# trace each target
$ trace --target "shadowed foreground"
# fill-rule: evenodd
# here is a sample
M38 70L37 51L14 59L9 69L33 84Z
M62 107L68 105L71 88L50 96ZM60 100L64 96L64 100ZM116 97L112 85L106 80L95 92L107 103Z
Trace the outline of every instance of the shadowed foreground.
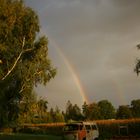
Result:
M109 139L105 139L108 140L140 140L140 138L139 138L132 136L115 136L117 137L113 137Z
M27 134L29 135L21 134L19 135L0 135L0 140L60 140L63 139L59 136L55 136L43 135L31 135Z

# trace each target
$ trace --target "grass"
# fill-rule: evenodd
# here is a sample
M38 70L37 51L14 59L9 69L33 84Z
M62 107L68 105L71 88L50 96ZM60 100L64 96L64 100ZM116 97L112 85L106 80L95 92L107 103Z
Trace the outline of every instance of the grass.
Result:
M36 135L22 134L14 134L16 135L12 134L14 135L0 135L0 140L61 140L63 139L59 136L55 136L45 135Z

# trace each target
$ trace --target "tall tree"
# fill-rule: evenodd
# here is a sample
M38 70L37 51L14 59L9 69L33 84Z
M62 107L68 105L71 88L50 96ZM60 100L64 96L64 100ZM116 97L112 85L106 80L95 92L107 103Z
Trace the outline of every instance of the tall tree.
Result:
M0 88L3 90L0 90L0 110L2 114L0 117L0 124L4 124L6 120L11 121L7 118L11 118L8 116L12 114L15 116L19 116L12 113L8 113L11 112L10 106L14 105L16 110L15 113L18 112L18 106L20 102L23 98L26 93L31 93L33 90L35 85L39 84L46 84L51 78L55 76L57 70L53 68L49 59L48 58L48 40L45 36L39 37L39 24L38 17L34 11L30 8L25 6L21 0L0 0L0 57Z
M101 119L110 119L115 118L115 109L111 103L107 100L102 100L98 102L98 107L99 105L101 115Z
M71 115L72 109L73 111L73 106L71 102L70 101L69 99L66 105L66 114L65 112L66 121L70 120L71 119L72 119Z
M66 107L66 112L65 116L67 121L70 120L74 120L79 121L83 119L83 114L82 116L81 110L77 104L73 105L72 104L70 101L68 101Z
M88 107L88 114L87 119L92 120L96 120L101 118L100 109L98 106L98 104L93 102L94 103L89 104Z
M47 101L44 99L40 98L37 103L38 107L38 112L40 119L43 119L44 118L46 113L47 113L48 105L48 101Z
M138 76L140 72L140 59L137 59L134 71L137 73ZM138 51L140 48L140 44L138 44L137 47Z
M35 115L37 115L38 108L37 103L37 97L35 93L25 93L27 94L23 96L25 97L21 100L23 101L20 101L18 116L18 119L16 123L21 123L19 124L26 123L32 123L34 118L35 118ZM14 111L13 114L15 114Z
M73 107L71 114L73 120L79 121L83 119L83 117L81 111L81 110L77 104L76 103Z
M133 100L131 101L131 105L132 113L135 118L139 118L140 116L140 99L136 99L138 100Z
M51 123L52 122L64 122L65 121L64 116L60 111L58 107L56 105L55 111L52 107L50 110Z
M55 118L54 122L64 122L65 120L63 115L58 107L59 106L56 106L55 111Z
M119 106L119 107L116 114L116 118L119 119L125 119L132 118L132 113L129 107L130 106L124 105L123 105Z
M85 101L84 104L82 106L82 111L84 119L87 119L88 113L88 105Z

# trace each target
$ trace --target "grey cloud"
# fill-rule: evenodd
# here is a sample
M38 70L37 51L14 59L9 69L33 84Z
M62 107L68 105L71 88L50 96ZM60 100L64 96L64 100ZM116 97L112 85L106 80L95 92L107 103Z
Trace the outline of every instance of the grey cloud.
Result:
M82 85L85 89L87 95L90 101L96 100L100 100L106 98L112 101L116 104L123 103L123 100L130 101L134 92L133 98L138 98L138 95L140 79L136 77L135 73L133 71L135 60L139 54L135 48L135 46L140 40L140 33L139 29L140 23L140 7L139 9L140 1L138 0L70 0L42 0L38 5L38 0L28 0L28 3L36 9L38 9L41 22L42 32L47 34L49 39L53 39L63 52L68 60L74 68L78 74L80 78ZM48 90L48 96L50 100L54 103L54 96L60 94L62 99L58 99L59 104L70 97L71 101L75 94L77 98L72 100L75 102L78 97L77 93L78 91L72 78L72 76L59 54L55 49L52 44L49 44L49 53L53 63L58 67L58 74L54 81L48 84L47 88ZM118 92L123 93L123 98L124 98L121 102L119 98ZM117 91L116 84L120 87L120 91ZM42 8L44 10L39 10ZM45 92L45 88L43 92Z
M128 6L132 7L134 5L139 5L140 3L140 1L138 0L109 0L109 2L115 6L119 6L120 8L120 6L124 7L128 7Z
M140 23L140 21L138 17L140 12L135 12L138 10L133 7L131 8L118 10L109 5L105 6L102 5L97 8L93 5L94 6L87 4L85 7L84 2L81 2L81 3L75 6L70 6L66 5L62 8L56 8L58 7L52 8L50 9L48 13L46 10L46 16L42 20L46 19L45 22L50 25L49 28L49 32L52 36L54 39L55 37L58 42L62 42L62 46L66 46L65 43L69 44L69 41L73 40L71 39L73 38L77 38L77 36L88 36L89 34L93 34L93 42L94 40L94 35L98 34L102 36L106 36L106 34L121 34L128 35L128 33L132 32L136 32L137 28L137 27ZM60 37L63 36L63 39Z
M63 35L71 36L74 34L80 33L99 32L125 32L129 31L134 30L135 26L140 24L140 22L138 17L140 12L138 5L138 0L133 1L131 0L114 0L108 1L110 0L106 0L103 2L95 0L86 0L88 1L80 0L69 0L71 1L65 0L49 0L45 1L43 0L39 3L35 0L32 4L31 2L32 0L27 1L27 2L40 10L41 10L41 6L42 4L42 9L46 8L40 16L41 20L43 20L43 24L49 25L50 31L51 32L55 31L54 32L57 36L58 34ZM127 3L127 4L131 3L130 7L120 8L119 6L115 9L115 5L121 4L123 3ZM100 3L98 6L94 3ZM110 5L111 1L114 5ZM50 5L50 7L48 6L46 5Z

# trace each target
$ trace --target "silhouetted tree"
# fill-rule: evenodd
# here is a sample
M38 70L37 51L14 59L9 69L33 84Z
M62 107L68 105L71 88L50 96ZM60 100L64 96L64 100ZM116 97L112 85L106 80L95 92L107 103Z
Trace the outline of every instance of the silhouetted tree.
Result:
M102 119L110 119L115 118L115 109L111 103L107 100L102 100L98 102L98 106L100 109L101 120Z
M82 112L81 114L81 109L79 108L77 104L73 105L72 104L70 101L68 101L66 107L66 118L67 122L69 120L74 120L79 121L83 119Z
M140 59L137 59L134 71L137 73L138 76L140 72ZM137 47L138 51L140 48L140 44L138 44Z
M119 107L116 114L116 118L119 119L125 119L132 118L132 113L128 105L123 105L119 106Z
M83 119L85 119L86 121L88 114L88 105L85 101L84 104L82 106Z
M71 114L73 107L72 103L71 103L69 99L66 105L66 115L65 113L66 121L67 121L71 119L72 119Z
M76 103L73 107L71 114L72 112L72 119L78 121L82 120L83 118L81 111L81 110L78 106Z
M96 120L101 118L100 109L101 108L99 108L97 103L92 103L88 105L87 119L90 120Z
M131 102L131 106L133 117L138 118L140 117L140 99L136 99L138 100L132 100Z

